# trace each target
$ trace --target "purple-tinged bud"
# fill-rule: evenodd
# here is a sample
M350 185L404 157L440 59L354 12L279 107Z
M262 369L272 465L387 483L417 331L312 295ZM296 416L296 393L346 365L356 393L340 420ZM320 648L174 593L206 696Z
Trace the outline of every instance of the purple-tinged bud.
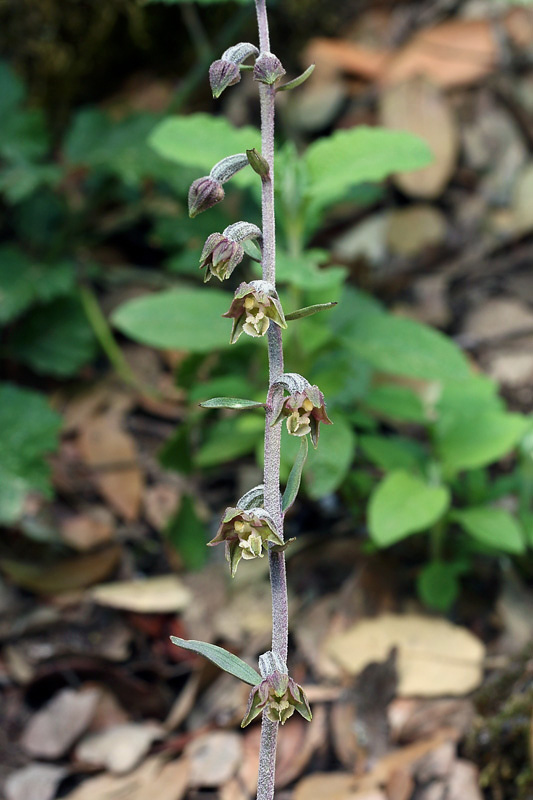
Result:
M253 170L263 179L268 177L270 173L269 165L266 159L254 148L246 151L248 161Z
M189 216L193 218L202 212L207 210L223 200L225 195L224 190L220 182L209 176L205 176L194 181L189 188L188 201Z
M209 69L209 78L212 94L215 99L219 97L225 89L238 83L241 79L240 69L238 64L232 62L224 59L219 59L212 63Z
M247 283L241 283L234 295L234 299L228 311L222 316L234 319L230 342L235 343L243 332L253 337L265 336L272 321L284 330L287 326L282 307L275 288L271 283L260 280Z
M238 507L234 508L227 508L218 531L213 540L207 543L211 546L224 542L226 550L226 558L229 562L232 577L234 577L239 563L241 559L248 560L263 556L265 548L271 542L276 545L283 546L283 540L277 532L273 519L264 509L257 507L246 510Z
M213 275L222 281L228 278L244 257L244 249L241 242L250 239L256 239L261 237L261 231L255 224L241 221L228 226L222 233L213 233L206 239L200 260L200 269L207 268L203 281L207 282Z
M254 67L253 74L255 80L270 85L275 84L286 72L278 58L273 54L269 52L262 52L257 59Z

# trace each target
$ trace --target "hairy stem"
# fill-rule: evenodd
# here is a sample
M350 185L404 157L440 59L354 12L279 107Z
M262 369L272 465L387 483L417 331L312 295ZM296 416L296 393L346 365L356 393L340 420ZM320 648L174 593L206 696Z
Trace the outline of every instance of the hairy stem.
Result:
M262 180L262 217L263 251L262 267L263 279L275 285L275 227L274 204L274 135L275 87L261 83L260 88L262 155L269 164L269 175ZM281 505L280 474L281 426L271 427L272 413L267 410L266 417L264 461L264 506L274 519L279 534L283 539L283 518ZM269 556L272 599L272 652L278 655L286 663L288 640L288 611L285 554L270 551ZM267 719L263 713L261 736L257 800L273 800L278 724ZM281 329L271 323L268 333L269 379L270 385L283 374L283 353ZM256 8L261 52L270 51L269 31L265 0L256 0Z

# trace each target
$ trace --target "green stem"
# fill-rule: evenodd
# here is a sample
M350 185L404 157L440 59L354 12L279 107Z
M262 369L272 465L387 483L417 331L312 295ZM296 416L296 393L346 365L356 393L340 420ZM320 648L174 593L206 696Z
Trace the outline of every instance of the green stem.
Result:
M102 312L93 290L87 286L80 286L79 290L82 303L86 316L101 347L119 377L127 383L146 393L129 365L116 341L106 318Z

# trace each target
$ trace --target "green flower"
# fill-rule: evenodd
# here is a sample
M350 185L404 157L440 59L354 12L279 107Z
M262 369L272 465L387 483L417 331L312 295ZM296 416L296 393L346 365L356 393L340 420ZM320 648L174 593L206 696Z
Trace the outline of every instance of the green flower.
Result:
M272 518L263 508L255 508L248 510L237 508L227 508L217 534L208 544L212 546L224 542L226 550L226 558L230 564L231 574L233 578L241 558L246 560L263 557L265 548L268 542L283 546L283 541L277 532Z
M268 720L283 724L297 711L308 721L312 720L312 715L309 703L302 688L287 674L277 670L268 676L259 684L253 688L250 694L247 709L240 727L245 727L265 709Z
M230 342L235 343L243 332L253 337L265 336L271 322L284 329L287 327L282 307L275 289L273 285L260 280L247 283L241 283L234 295L234 299L228 311L222 316L234 319Z
M302 379L307 385L302 387L300 391L292 391L290 396L281 400L279 408L276 407L273 425L277 424L281 419L286 418L286 423L289 434L297 436L304 436L310 433L313 446L317 447L319 435L319 423L333 424L327 414L323 395L317 386L312 386ZM278 382L283 385L283 378Z

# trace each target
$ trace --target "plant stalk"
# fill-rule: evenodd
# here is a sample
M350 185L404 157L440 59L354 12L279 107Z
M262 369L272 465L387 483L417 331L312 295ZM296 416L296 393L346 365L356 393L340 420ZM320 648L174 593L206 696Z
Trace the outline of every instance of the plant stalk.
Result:
M263 280L275 285L275 241L274 190L274 136L275 90L274 86L259 83L261 120L262 154L269 166L269 175L262 180L262 225L263 243L262 274ZM272 411L266 410L264 460L264 508L274 519L278 533L283 539L283 518L281 502L280 479L281 425L272 426ZM272 597L272 652L286 662L288 646L288 607L286 573L284 552L274 552L269 551L270 577ZM263 712L260 748L257 800L273 800L278 727L278 723L270 721ZM271 324L268 331L269 382L271 386L284 372L283 360L282 330L276 325ZM266 4L266 0L255 0L261 52L270 52L270 43Z

